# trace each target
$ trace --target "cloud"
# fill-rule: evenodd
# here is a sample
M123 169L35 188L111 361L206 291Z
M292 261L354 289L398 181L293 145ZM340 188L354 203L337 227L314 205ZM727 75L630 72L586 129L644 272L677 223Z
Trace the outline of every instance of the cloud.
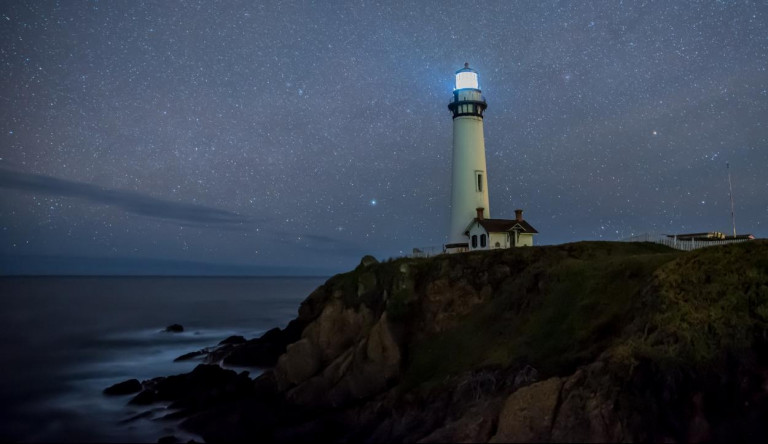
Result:
M130 213L196 225L215 225L231 228L240 228L252 220L237 213L195 204L185 203L166 200L131 191L110 189L86 183L67 180L44 175L0 169L0 188L32 192L64 197L80 198L91 202L120 208Z

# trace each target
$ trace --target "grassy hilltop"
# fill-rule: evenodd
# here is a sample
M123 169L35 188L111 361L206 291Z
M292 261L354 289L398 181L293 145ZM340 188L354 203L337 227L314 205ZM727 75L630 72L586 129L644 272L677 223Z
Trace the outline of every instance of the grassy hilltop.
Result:
M407 341L406 382L413 386L477 367L525 362L546 375L563 375L609 351L612 363L631 367L648 358L665 367L715 364L723 355L752 347L754 338L763 338L768 327L768 242L756 241L686 252L651 243L583 242L563 245L440 256L426 259L401 259L364 268L332 278L326 285L342 287L347 304L380 304L382 294L390 290L386 306L390 321L405 324L413 341ZM469 300L442 306L444 318L462 317L446 327L425 325L425 295L447 281L452 289L462 288ZM396 288L401 268L407 268L408 278ZM376 282L369 290L365 281Z

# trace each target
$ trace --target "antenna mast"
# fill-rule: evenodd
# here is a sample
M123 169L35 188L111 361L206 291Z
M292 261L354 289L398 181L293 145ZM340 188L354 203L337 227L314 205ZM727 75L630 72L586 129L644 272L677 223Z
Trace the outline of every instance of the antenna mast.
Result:
M732 191L732 186L730 170L728 161L726 163L726 167L728 174L729 190L729 194L731 206L731 216L732 222L733 234L734 240L736 237L735 217L734 212L734 203Z

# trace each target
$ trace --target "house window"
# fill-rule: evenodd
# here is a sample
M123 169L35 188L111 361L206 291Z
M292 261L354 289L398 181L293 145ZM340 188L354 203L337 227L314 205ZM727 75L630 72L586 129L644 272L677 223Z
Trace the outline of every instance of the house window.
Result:
M483 190L483 173L480 171L476 171L476 191L478 192L482 192Z
M473 235L472 238L472 248L477 248L477 235Z
M486 239L487 241L486 234L481 234L480 239L480 246L484 248L487 244Z
M500 248L500 243L498 242L496 242L495 245L496 248Z

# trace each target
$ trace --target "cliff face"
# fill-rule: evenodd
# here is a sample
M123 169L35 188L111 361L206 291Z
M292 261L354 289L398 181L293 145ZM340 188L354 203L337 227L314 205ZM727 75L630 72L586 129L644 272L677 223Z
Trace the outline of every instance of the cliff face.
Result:
M274 366L255 381L255 396L195 413L183 425L207 439L264 438L274 440L437 441L691 441L735 439L754 440L768 438L763 421L768 413L768 242L755 241L682 253L658 245L587 242L567 245L474 253L378 263L367 257L354 271L331 278L304 301L289 332L275 333L289 344Z

